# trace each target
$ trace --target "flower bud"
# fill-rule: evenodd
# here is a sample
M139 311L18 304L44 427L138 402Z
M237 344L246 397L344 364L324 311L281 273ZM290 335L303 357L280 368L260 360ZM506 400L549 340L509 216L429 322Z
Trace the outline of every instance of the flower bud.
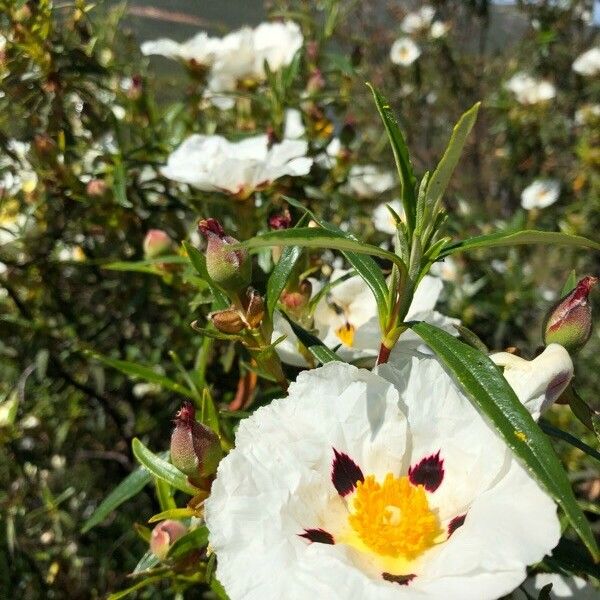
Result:
M86 192L88 196L93 197L101 197L106 193L107 187L105 180L93 178L89 181L86 186Z
M203 479L212 475L216 472L218 464L222 456L221 445L218 436L209 428L195 420L195 409L191 403L185 402L174 419L175 425L171 438L170 452L171 456L171 463L181 471L186 474L192 483L201 484Z
M237 292L247 287L250 282L252 265L247 251L242 249L233 250L229 247L239 242L233 237L226 235L220 223L215 219L210 218L198 222L199 231L207 238L206 259L207 272L213 281L228 291Z
M186 533L187 529L183 524L178 521L172 520L165 520L158 524L152 531L150 541L150 551L161 560L165 559L172 544Z
M274 214L269 217L268 222L271 229L276 230L288 229L291 225L291 216L289 210L285 209L283 212Z
M246 293L246 297L243 303L246 313L245 317L248 324L251 328L255 328L259 326L264 316L265 310L265 305L264 300L258 292L252 288L249 288Z
M217 330L223 333L230 334L235 334L239 333L246 328L246 324L242 318L238 310L231 308L214 312L209 314L209 318Z
M544 340L546 344L556 343L561 345L571 352L575 352L581 349L590 338L592 327L592 308L588 298L590 291L599 281L597 277L587 276L580 280L575 289L570 292L558 301L549 311L544 324Z
M172 247L172 241L166 232L158 229L150 229L146 235L143 244L144 254L147 259L152 259L168 253Z
M303 280L296 289L290 290L284 290L281 295L280 300L288 313L298 318L302 315L312 295L312 284L307 280Z

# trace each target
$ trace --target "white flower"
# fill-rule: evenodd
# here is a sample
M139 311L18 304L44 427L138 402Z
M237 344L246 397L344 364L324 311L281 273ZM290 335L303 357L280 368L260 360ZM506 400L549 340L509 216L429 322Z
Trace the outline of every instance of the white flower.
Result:
M295 176L306 175L312 166L312 159L305 156L308 146L306 141L285 139L269 148L267 135L253 136L237 142L230 142L221 136L195 134L186 139L169 157L166 166L161 169L161 173L167 178L190 185L204 191L220 191L245 198L257 189L263 188L282 176L289 175Z
M324 169L332 169L336 164L338 158L342 150L342 145L340 139L334 136L327 146L324 153L323 151L314 158L317 165Z
M283 23L277 22L260 24L254 31L255 72L264 77L264 62L267 62L271 71L275 72L290 64L296 54L303 44L303 36L299 27L295 22L288 21Z
M210 546L217 552L217 576L232 600L265 600L323 598L330 600L394 600L399 598L429 600L492 600L511 592L526 577L526 566L541 560L557 543L561 533L555 505L465 397L435 358L407 357L402 363L382 365L375 373L337 362L300 374L285 399L276 400L239 424L235 448L220 464L205 510Z
M207 66L211 66L214 61L220 42L218 38L209 37L206 32L200 32L184 43L179 43L173 40L165 38L144 42L141 46L141 51L145 56L154 55L158 55L173 59L178 59L184 61L192 61L198 65Z
M504 368L504 377L513 388L518 397L528 410L536 419L552 405L565 389L572 378L574 369L572 361L567 351L561 345L552 343L548 345L538 357L530 361L506 352L495 353L490 356L491 360L499 366Z
M447 23L442 21L436 21L431 24L430 34L432 38L437 39L445 36L449 30L451 26Z
M506 88L514 94L519 103L527 105L532 105L553 99L556 95L556 89L554 85L547 81L542 80L538 80L525 73L516 73L506 84Z
M417 11L408 13L404 18L401 24L401 29L406 33L413 34L428 28L432 21L435 14L435 10L432 6L425 5Z
M395 64L406 67L411 65L418 59L421 54L421 51L418 45L409 37L401 37L394 42L390 50L390 60Z
M350 169L348 176L347 182L350 193L355 195L362 199L368 199L373 198L392 188L395 184L395 178L392 172L380 170L376 165L353 165Z
M600 104L587 104L578 109L575 114L575 123L580 126L585 124L592 123L600 119Z
M558 200L560 193L560 182L552 179L540 179L535 181L523 190L521 196L521 206L527 210L537 208L544 208L553 204Z
M585 76L593 76L600 73L600 47L594 47L580 55L574 62L572 66L573 70L579 74Z
M541 590L548 584L552 584L552 588L549 596L551 600L571 599L576 600L594 600L598 598L598 592L585 580L580 577L574 576L569 577L553 573L539 573L532 577L527 578L523 585L523 587L530 597L537 598ZM513 600L530 600L521 590L516 590L513 594Z
M440 278L444 281L451 282L455 282L458 280L459 270L456 261L451 256L447 256L442 261L436 262L430 267L430 274Z
M397 229L395 220L388 208L389 205L401 218L403 215L403 208L401 202L398 200L394 200L390 202L380 204L374 209L372 217L373 223L376 230L392 235L396 233Z
M327 294L319 300L314 311L314 328L318 337L330 348L335 349L343 360L373 362L378 353L382 337L377 316L377 307L373 294L361 277L356 274L340 282L334 283L347 275L348 271L335 268L330 279L331 286ZM460 322L444 316L434 309L443 288L442 282L437 278L425 276L417 288L405 320L428 321L452 333L456 333L453 324ZM273 341L286 334L286 340L275 347L282 361L295 366L306 367L308 362L299 350L299 342L288 324L279 313L275 313L274 324ZM419 347L424 348L420 338L410 330L401 335L393 351L393 355ZM313 297L322 289L319 283L313 282Z
M296 139L304 137L306 133L306 129L303 123L301 112L296 109L286 109L285 114L284 133L283 135L285 139Z

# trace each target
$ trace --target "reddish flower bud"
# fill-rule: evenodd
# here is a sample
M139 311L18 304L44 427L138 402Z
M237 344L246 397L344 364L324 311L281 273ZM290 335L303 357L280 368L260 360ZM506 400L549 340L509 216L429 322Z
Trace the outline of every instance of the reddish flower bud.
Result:
M218 436L209 428L195 420L195 409L191 403L185 402L174 419L175 425L171 438L170 452L171 456L171 463L181 471L186 474L192 483L201 484L203 479L212 475L216 472L218 464L222 456L221 445Z
M209 314L209 318L217 330L223 333L230 334L238 334L246 328L246 324L242 318L238 310L232 308L213 312Z
M198 222L199 230L207 240L206 257L206 265L208 273L213 281L228 291L237 292L247 287L251 279L252 267L248 252L242 249L233 250L229 247L239 243L236 239L226 234L221 225L216 219L209 218Z
M570 352L575 352L582 348L590 337L592 328L592 308L588 299L590 291L599 281L597 277L587 276L580 280L575 289L570 292L558 301L549 311L544 324L544 340L545 344L557 343L563 346Z
M286 229L290 228L291 222L291 216L289 210L285 209L282 213L273 214L268 220L270 228L276 230Z
M178 521L172 520L165 520L158 524L152 531L150 541L150 549L153 554L162 560L167 556L169 550L173 543L187 532L187 528L183 524Z
M166 232L158 229L150 229L146 235L143 244L144 254L147 259L150 259L158 257L168 253L172 248L172 241Z
M88 196L95 197L100 197L104 195L106 191L107 186L104 180L100 179L91 179L86 186L86 192Z
M297 289L291 290L284 290L281 295L280 300L287 312L300 319L312 295L312 285L309 280L304 280L298 285Z

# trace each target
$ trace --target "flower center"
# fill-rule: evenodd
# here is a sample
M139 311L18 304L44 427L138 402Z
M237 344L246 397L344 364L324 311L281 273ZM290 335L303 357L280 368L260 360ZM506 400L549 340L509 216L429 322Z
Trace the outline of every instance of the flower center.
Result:
M382 484L378 483L373 475L367 476L363 481L358 481L353 500L352 512L349 517L349 523L360 539L368 548L381 555L412 560L434 545L436 539L442 532L438 517L429 507L424 487L420 485L414 486L407 476L397 477L388 472Z
M351 347L353 344L355 333L355 327L347 322L336 330L337 337L342 341L343 345L344 344Z

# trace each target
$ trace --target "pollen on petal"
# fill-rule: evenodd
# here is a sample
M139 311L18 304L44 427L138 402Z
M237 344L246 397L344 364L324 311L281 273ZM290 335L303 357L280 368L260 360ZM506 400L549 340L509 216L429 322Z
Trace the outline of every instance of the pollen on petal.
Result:
M328 532L320 528L316 528L314 529L305 529L303 533L297 535L306 539L310 542L315 543L329 544L331 545L335 544L333 536Z
M415 574L401 575L395 575L385 572L382 574L382 578L387 581L401 585L408 585L416 576Z
M448 538L459 528L464 524L466 518L466 514L460 515L453 518L450 522L448 526Z
M409 479L413 485L423 485L428 492L435 492L441 484L444 476L443 459L440 458L440 450L437 453L424 458L414 466L409 468Z
M334 459L332 465L332 472L331 477L333 485L342 497L347 495L354 490L358 481L364 481L364 476L360 468L347 454L339 452L334 447Z

